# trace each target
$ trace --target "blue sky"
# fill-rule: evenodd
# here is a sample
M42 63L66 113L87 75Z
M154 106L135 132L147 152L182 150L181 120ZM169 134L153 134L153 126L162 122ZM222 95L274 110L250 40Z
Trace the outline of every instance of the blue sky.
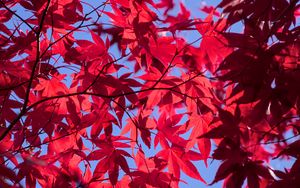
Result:
M214 6L218 4L219 0L204 1L192 0L182 0L181 2L185 4L188 9L191 10L192 18L204 18L205 14L198 9L204 4L208 5L212 5ZM202 161L196 162L195 164L199 170L201 175L208 183L212 182L216 171L220 163L219 161L213 161L209 160L209 165L207 169ZM188 182L188 184L180 183L180 187L183 188L197 187L201 188L208 187L201 182L196 180L189 177L183 173L181 173L184 181ZM271 166L277 169L283 169L283 168L291 165L291 161L283 163L277 160L271 162ZM193 41L200 35L196 32L187 31L182 33L181 35L187 38L188 41ZM23 17L28 17L32 14L26 12L21 7L15 7L15 10ZM82 32L74 34L76 38L91 39L91 37L89 34ZM156 152L152 149L149 150L145 149L145 154L148 156L153 156ZM113 49L111 52L115 58L119 57L120 55L116 48L111 48ZM94 5L95 3L99 4L103 3L101 1L87 0L85 2L89 3ZM218 188L222 186L222 181L211 186L210 187L214 188ZM60 73L71 74L70 70L66 69L62 69ZM123 74L129 71L133 67L129 67L129 70L123 69L118 73ZM113 134L117 135L121 131L115 128ZM177 7L172 11L175 16L178 11L178 7ZM103 18L103 22L109 22L108 18L104 16ZM24 31L27 29L25 25L20 26ZM126 123L126 119L129 117L125 115L123 124ZM240 30L242 26L238 26L234 29ZM65 80L66 84L70 84L70 80ZM95 166L98 161L90 163ZM92 145L88 142L86 142L87 147ZM91 9L87 6L84 6L85 9ZM126 65L126 61L120 62ZM129 160L129 164L133 164L133 162ZM186 119L181 120L186 122ZM177 74L175 71L173 74ZM107 11L110 9L108 7ZM214 149L214 144L212 149ZM82 169L84 166L82 164Z

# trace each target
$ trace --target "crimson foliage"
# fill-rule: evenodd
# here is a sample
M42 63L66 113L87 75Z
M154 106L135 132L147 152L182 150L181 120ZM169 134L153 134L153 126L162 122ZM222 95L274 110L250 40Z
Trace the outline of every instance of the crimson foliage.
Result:
M300 183L300 115L300 30L296 20L299 15L299 0L223 0L216 7L203 6L198 10L205 18L197 18L184 3L170 0L108 0L103 2L78 0L0 0L0 187L34 187L38 185L46 187L178 187L182 179L181 172L208 185L224 180L224 187L239 188L246 184L249 188L266 187L297 187ZM206 166L211 159L220 160L220 165L212 182L206 182L201 176L201 172L194 161L203 161ZM293 164L284 170L274 168L269 164L277 160L284 160ZM210 151L214 143L215 149Z

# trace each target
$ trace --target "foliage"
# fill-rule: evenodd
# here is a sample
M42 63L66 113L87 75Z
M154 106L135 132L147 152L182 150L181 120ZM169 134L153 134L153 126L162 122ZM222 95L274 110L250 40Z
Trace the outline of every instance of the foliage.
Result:
M215 7L202 5L198 12L206 17L196 16L184 3L170 0L108 0L104 2L77 0L0 0L0 173L0 187L56 187L178 187L184 173L190 177L199 180L199 185L211 185L222 180L225 188L237 188L247 184L248 188L266 187L270 188L285 187L297 187L300 183L300 142L299 137L300 121L300 30L297 20L300 11L298 0L223 0ZM211 159L221 161L213 182L206 182L195 162L200 161L209 167ZM271 167L270 162L282 160L293 164L284 170Z

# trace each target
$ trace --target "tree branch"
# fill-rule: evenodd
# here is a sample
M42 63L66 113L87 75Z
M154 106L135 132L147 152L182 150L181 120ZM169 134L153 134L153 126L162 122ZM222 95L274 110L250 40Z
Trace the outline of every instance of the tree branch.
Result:
M21 118L27 111L26 109L29 101L29 98L30 92L35 75L35 71L38 64L40 60L40 36L44 22L46 15L50 5L51 0L47 0L47 4L43 12L41 20L39 26L38 30L36 33L36 41L37 45L36 50L36 57L29 80L29 81L26 92L23 105L19 114L16 119L13 120L10 124L0 136L0 141L4 139L5 137L10 131L13 127Z

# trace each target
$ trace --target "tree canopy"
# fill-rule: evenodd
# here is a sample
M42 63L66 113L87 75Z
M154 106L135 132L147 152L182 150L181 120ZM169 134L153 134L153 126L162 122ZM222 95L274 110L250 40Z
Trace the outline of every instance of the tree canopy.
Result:
M299 21L300 7L298 0L221 0L216 6L195 1L189 2L170 0L109 0L103 1L81 0L0 0L0 187L75 187L82 188L111 187L122 188L179 187L183 182L191 186L210 186L222 180L224 188L239 188L245 186L252 188L296 188L300 183L300 29ZM202 174L206 172L196 164L202 163L208 168L214 160L221 162L212 181L207 181ZM183 179L183 174L200 181L198 185L190 185L188 179ZM285 168L277 168L273 164L277 161L286 164Z

